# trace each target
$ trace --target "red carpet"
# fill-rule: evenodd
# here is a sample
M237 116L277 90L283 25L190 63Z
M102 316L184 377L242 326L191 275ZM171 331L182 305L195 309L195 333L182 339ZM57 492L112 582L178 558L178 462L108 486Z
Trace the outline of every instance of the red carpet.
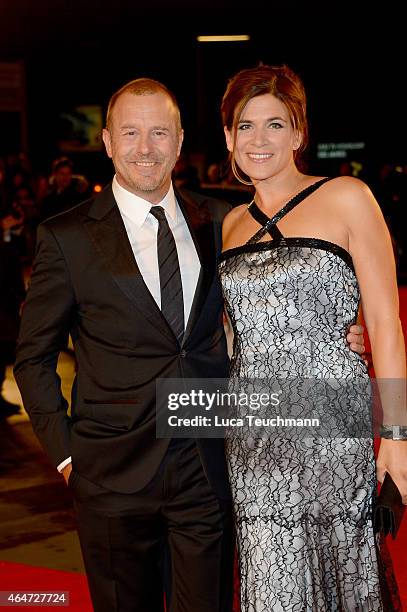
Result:
M406 519L403 519L403 523L397 536L397 538L394 542L390 537L387 537L387 542L391 557L392 558L397 581L399 587L401 600L403 605L403 610L407 611L407 570L406 561L407 539L407 523Z
M87 581L85 576L81 574L72 572L67 572L39 567L34 567L21 564L0 561L0 591L16 591L20 590L51 593L57 591L64 591L69 592L70 600L69 606L64 607L60 606L31 606L31 609L39 610L69 610L69 612L92 612L92 607L88 591ZM24 612L30 609L28 606L13 606L12 610Z

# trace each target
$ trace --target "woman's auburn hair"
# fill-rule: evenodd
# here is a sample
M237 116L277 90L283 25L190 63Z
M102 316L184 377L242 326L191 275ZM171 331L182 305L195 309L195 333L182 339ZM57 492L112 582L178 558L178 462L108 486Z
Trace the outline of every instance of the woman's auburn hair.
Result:
M308 144L308 125L306 111L306 96L304 86L300 77L286 65L275 66L267 65L259 65L259 66L242 70L235 75L229 80L221 105L221 112L223 124L230 132L236 131L236 126L247 103L253 98L261 95L270 93L280 100L287 108L293 128L301 134L301 144L294 153L294 158L297 163Z

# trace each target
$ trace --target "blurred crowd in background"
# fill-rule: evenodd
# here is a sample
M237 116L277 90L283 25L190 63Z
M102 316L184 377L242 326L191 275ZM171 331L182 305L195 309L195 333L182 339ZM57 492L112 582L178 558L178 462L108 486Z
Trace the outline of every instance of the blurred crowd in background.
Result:
M65 211L102 190L104 185L95 183L84 174L83 169L68 156L62 156L50 161L48 173L33 171L31 161L25 153L0 156L0 229L2 233L0 242L11 246L27 278L34 257L37 225L48 218ZM400 281L407 279L407 238L405 228L407 201L407 166L385 163L379 169L376 177L369 176L367 181L378 201L392 235ZM211 163L203 169L194 163L187 154L182 154L174 168L173 179L176 186L199 192L228 201L233 206L251 201L251 188L240 184L235 178L227 162ZM337 171L331 175L351 175L364 179L366 174L361 163L344 161L338 164Z
M6 155L0 158L0 419L18 413L21 408L6 401L1 394L1 387L5 377L6 366L13 363L15 346L18 331L19 317L35 254L36 234L38 224L50 217L65 211L102 190L105 185L93 183L83 172L79 164L65 155L50 161L48 173L33 171L32 162L25 153ZM377 198L389 228L392 239L400 284L407 283L407 234L406 230L407 184L407 166L387 163L381 166L377 176L369 177L368 183ZM211 163L204 170L193 163L187 154L182 154L174 169L173 180L175 185L225 200L234 206L251 201L252 188L238 183L226 163ZM366 178L361 163L341 162L335 174L350 175Z

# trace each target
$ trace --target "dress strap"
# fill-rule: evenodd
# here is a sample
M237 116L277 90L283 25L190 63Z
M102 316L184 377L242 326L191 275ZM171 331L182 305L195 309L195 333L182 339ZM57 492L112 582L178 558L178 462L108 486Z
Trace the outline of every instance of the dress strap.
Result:
M248 205L248 209L250 213L253 217L262 227L252 238L250 242L261 232L261 238L267 231L271 235L273 239L277 239L282 238L282 234L276 225L270 225L269 223L270 219L256 204L253 199L252 202Z
M248 210L255 220L262 225L262 228L253 236L248 240L246 244L252 244L257 242L268 232L274 240L284 238L276 224L290 211L307 197L317 190L321 186L328 181L332 179L332 177L325 177L307 187L298 193L285 204L273 217L269 218L257 205L254 200L248 205Z

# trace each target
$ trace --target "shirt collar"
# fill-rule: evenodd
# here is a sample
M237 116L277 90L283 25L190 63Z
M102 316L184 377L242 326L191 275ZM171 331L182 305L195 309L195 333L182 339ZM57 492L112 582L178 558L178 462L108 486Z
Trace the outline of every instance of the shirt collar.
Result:
M136 226L141 227L144 223L150 211L152 204L146 200L130 192L118 183L116 176L114 176L112 183L113 194L121 213L133 222ZM156 205L162 206L171 219L176 220L177 216L177 208L175 195L172 182L169 189L163 200Z

